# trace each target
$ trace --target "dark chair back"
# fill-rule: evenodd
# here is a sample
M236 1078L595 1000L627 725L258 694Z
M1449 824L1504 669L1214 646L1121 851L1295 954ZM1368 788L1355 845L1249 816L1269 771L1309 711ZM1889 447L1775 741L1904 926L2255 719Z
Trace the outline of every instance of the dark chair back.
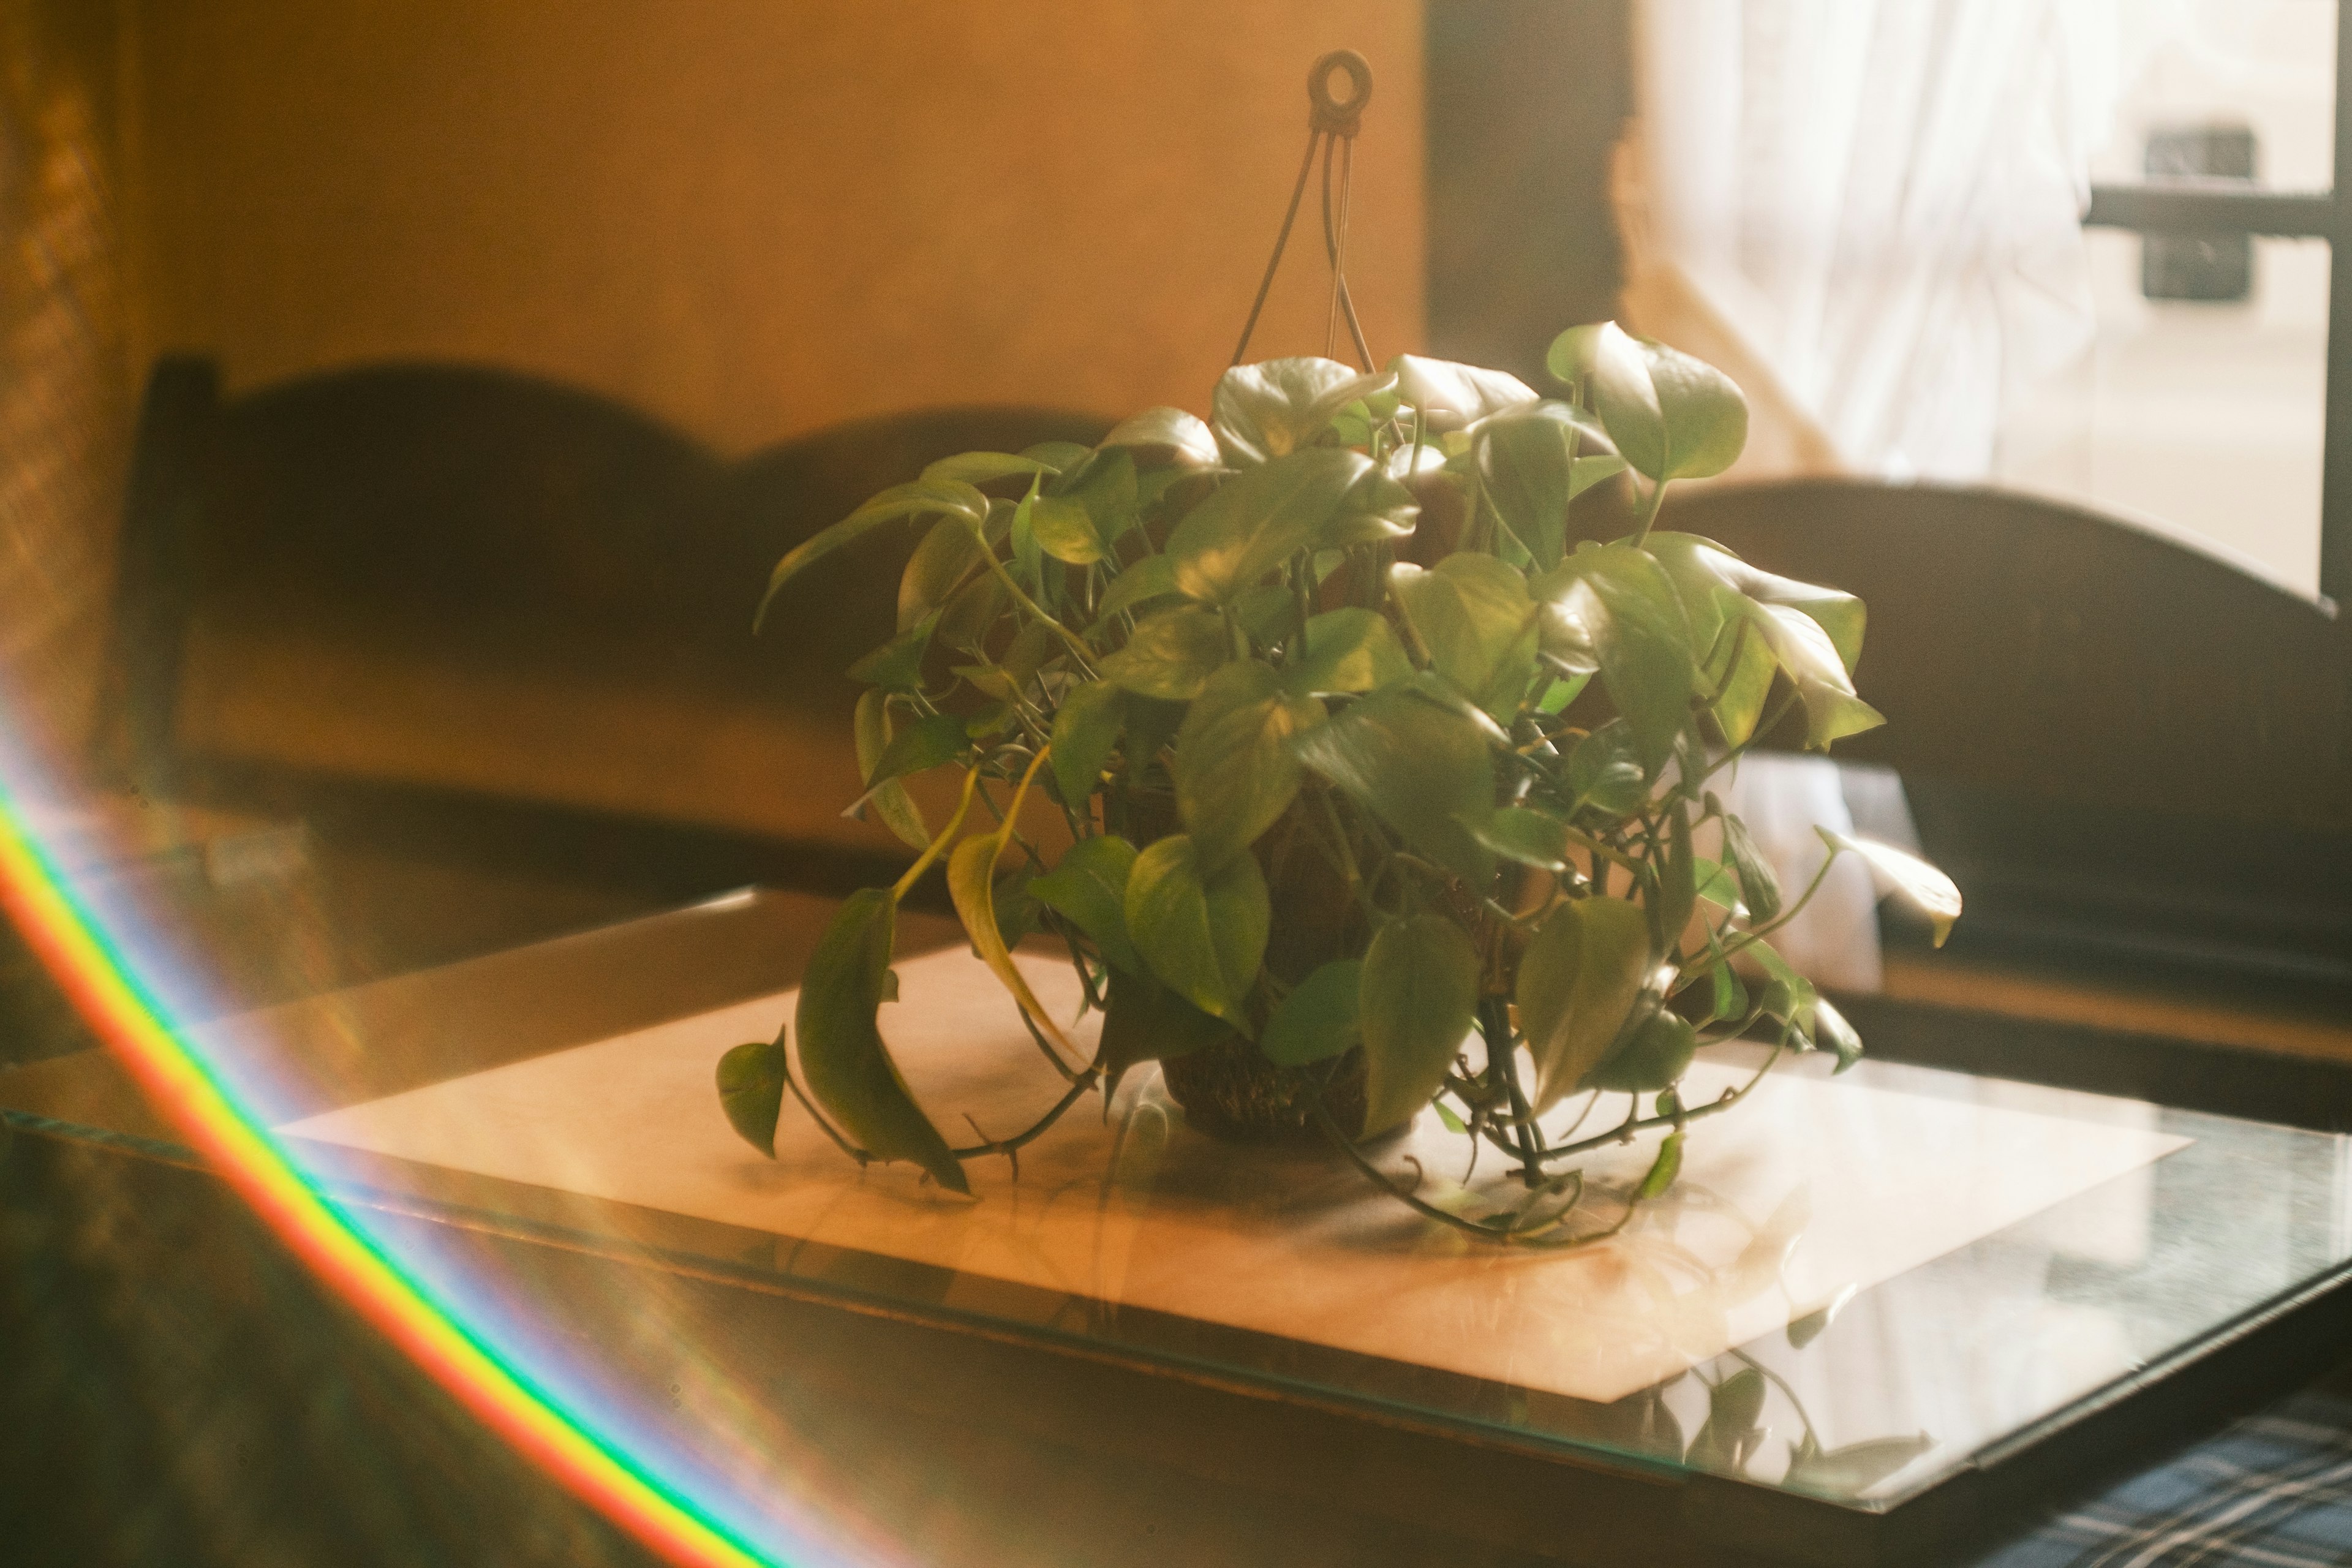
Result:
M1972 897L1968 927L2033 942L2135 946L2138 952L2352 977L2352 637L2336 615L2187 545L2075 507L1992 489L1811 479L1694 490L1671 497L1659 524L1715 538L1764 568L1859 593L1871 613L1858 686L1890 722L1838 747L1840 758L1890 765L1902 773L1926 842Z

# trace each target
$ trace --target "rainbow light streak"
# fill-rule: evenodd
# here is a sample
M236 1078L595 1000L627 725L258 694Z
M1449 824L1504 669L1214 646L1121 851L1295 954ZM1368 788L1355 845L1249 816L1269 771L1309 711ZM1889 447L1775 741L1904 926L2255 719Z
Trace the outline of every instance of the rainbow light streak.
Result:
M417 1285L295 1167L174 1029L159 1005L29 833L9 790L0 784L0 904L85 1018L121 1058L153 1102L298 1256L488 1427L655 1552L685 1568L744 1568L772 1561L698 1512L681 1495L602 1443L528 1376L504 1363Z

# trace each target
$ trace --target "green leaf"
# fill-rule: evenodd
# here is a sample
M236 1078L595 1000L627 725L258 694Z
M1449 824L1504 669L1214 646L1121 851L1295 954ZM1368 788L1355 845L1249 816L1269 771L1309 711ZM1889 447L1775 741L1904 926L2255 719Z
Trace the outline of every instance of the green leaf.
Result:
M1665 1089L1678 1082L1692 1062L1696 1042L1696 1030L1687 1019L1663 1008L1643 1019L1622 1044L1608 1055L1586 1081L1586 1086L1611 1091L1639 1093Z
M1459 429L1505 411L1538 402L1538 394L1514 375L1469 364L1401 353L1391 360L1389 367L1401 400L1423 414L1429 431Z
M1359 1010L1367 1068L1364 1133L1373 1135L1407 1122L1437 1092L1468 1035L1478 996L1479 965L1475 946L1459 926L1444 915L1426 912L1383 925L1373 936L1360 967Z
M1837 1066L1832 1071L1842 1073L1855 1064L1864 1054L1864 1045L1858 1034L1842 1014L1827 998L1816 996L1813 1005L1813 1034L1817 1048L1829 1050L1837 1057Z
M1709 706L1727 746L1747 744L1760 720L1778 665L1767 642L1751 623L1743 619L1736 631L1724 668L1712 673L1717 695Z
M1604 686L1631 729L1634 752L1647 775L1655 776L1688 722L1698 678L1687 618L1672 583L1656 560L1628 543L1582 547L1534 589L1561 620L1577 628L1594 649Z
M1157 405L1120 422L1100 444L1105 448L1139 448L1184 468L1215 467L1221 459L1217 442L1208 425L1190 413L1173 407Z
M949 1190L968 1194L969 1184L949 1147L913 1100L879 1034L877 1022L895 944L896 898L888 889L863 889L850 896L820 940L804 970L793 1023L809 1093L851 1139L877 1158L911 1160Z
M1064 478L1054 492L1056 498L1078 503L1090 521L1094 536L1106 548L1139 521L1139 490L1134 458L1128 450L1117 449L1095 453L1080 469Z
M1409 680L1414 670L1389 620L1373 610L1350 606L1310 616L1306 624L1299 651L1283 671L1284 689L1298 696L1327 692L1359 693Z
M1199 695L1211 675L1231 659L1232 644L1222 615L1204 606L1190 605L1159 611L1139 622L1127 645L1100 663L1101 675L1130 691L1168 700L1188 701Z
M1934 1438L1924 1433L1909 1436L1871 1439L1821 1452L1808 1442L1793 1446L1784 1484L1843 1498L1854 1498L1900 1471L1937 1445Z
M1109 757L1117 745L1124 719L1124 692L1114 681L1097 680L1072 687L1064 695L1055 716L1051 735L1051 764L1061 798L1074 807L1081 806L1092 793Z
M1327 721L1321 702L1286 694L1275 669L1254 659L1231 663L1212 676L1193 702L1177 736L1172 769L1178 805L1203 869L1212 873L1246 848L1287 808L1299 788L1303 771L1290 744L1293 738Z
M1110 973L1106 1013L1097 1058L1113 1080L1139 1062L1177 1058L1230 1037L1228 1026L1199 1010L1143 972L1115 969Z
M935 616L983 563L985 548L964 519L942 519L929 531L911 556L902 576L898 603L898 626L901 633Z
M986 524L989 500L971 484L957 480L919 480L888 489L864 503L847 517L820 531L788 552L774 568L754 619L755 631L778 591L793 576L815 562L853 542L885 523L908 517L945 513L977 529Z
M1473 432L1473 457L1485 495L1508 529L1530 550L1539 568L1557 566L1565 550L1567 509L1578 494L1624 466L1609 449L1606 436L1582 414L1567 404L1548 400L1485 422Z
M1613 330L1613 322L1596 322L1571 327L1559 333L1547 349L1546 369L1556 380L1572 385L1593 374L1606 332Z
M959 481L975 486L1014 476L1051 475L1059 471L1059 466L1043 461L1033 456L1019 456L990 451L974 451L940 458L928 465L921 473L921 480L938 483Z
M1102 539L1097 535L1094 520L1083 502L1065 497L1041 496L1030 502L1029 525L1042 552L1060 561L1084 566L1104 559L1108 553Z
M922 668L938 619L935 613L857 660L846 672L852 679L888 691L911 691L920 688Z
M1066 471L1082 463L1094 449L1081 443L1060 440L1046 440L1024 447L1020 455L1044 464L1055 470Z
M862 694L854 711L853 739L862 778L871 779L892 738L886 692L874 689ZM894 779L870 787L866 797L884 824L912 848L928 849L931 837L924 817L907 790Z
M1373 468L1369 458L1346 447L1305 449L1244 470L1225 482L1183 517L1170 534L1166 547L1179 590L1194 600L1216 604L1230 599L1300 551L1319 545L1351 489Z
M966 839L950 855L947 880L951 900L975 951L1039 1029L1073 1063L1085 1059L1036 995L1012 958L995 908L995 865L1003 845L1003 831Z
M1653 966L1649 920L1636 904L1612 898L1591 898L1562 903L1543 923L1522 956L1515 991L1521 1027L1536 1068L1538 1110L1547 1110L1585 1081L1622 1030Z
M1140 779L1147 768L1159 761L1161 752L1173 739L1187 711L1187 704L1130 693L1124 704L1127 719L1124 747L1127 774L1131 781Z
M1843 668L1851 675L1861 657L1867 619L1866 608L1859 598L1848 593L1773 574L1752 566L1716 542L1696 535L1661 531L1651 533L1645 546L1673 577L1696 627L1701 614L1698 604L1708 589L1718 587L1763 604L1796 609L1815 621L1828 637Z
M993 571L986 571L954 592L940 610L933 641L953 647L976 650L986 641L1010 601L1001 578Z
M1464 826L1464 819L1482 820L1495 806L1493 760L1486 737L1475 723L1407 689L1391 689L1358 700L1325 724L1308 731L1295 742L1301 762L1375 814L1416 848L1484 891L1495 874L1494 854Z
M774 1142L786 1082L785 1044L782 1035L773 1042L754 1041L734 1047L721 1057L715 1075L721 1105L730 1125L750 1144L772 1159L775 1157Z
M1234 367L1223 375L1213 396L1212 424L1215 438L1227 464L1239 468L1267 462L1308 447L1349 404L1387 389L1395 383L1392 372L1360 374L1337 361L1302 356Z
M1427 571L1405 563L1391 568L1391 586L1416 637L1429 652L1433 668L1454 682L1492 717L1507 721L1533 677L1537 649L1535 610L1523 574L1492 556L1467 552L1447 557Z
M1267 887L1254 858L1238 855L1215 872L1204 875L1191 837L1177 834L1157 841L1140 854L1129 880L1124 906L1129 937L1156 977L1202 1011L1222 1017L1244 1036L1253 1034L1244 1004L1260 967L1271 925Z
M1759 1005L1763 1015L1793 1026L1803 1048L1810 1048L1819 999L1815 987L1780 955L1768 942L1759 939L1741 949L1763 968L1769 981Z
M1397 541L1412 535L1421 509L1411 489L1375 466L1368 468L1346 490L1315 542L1318 549L1343 549L1358 545Z
M1129 936L1124 911L1125 896L1139 852L1125 838L1107 834L1079 841L1064 853L1054 870L1029 882L1029 895L1064 917L1093 941L1105 961L1118 969L1143 973L1144 964Z
M1726 858L1738 880L1741 897L1752 922L1768 922L1777 917L1782 906L1782 891L1775 870L1756 845L1741 818L1727 813L1723 816L1723 836Z
M1758 1371L1749 1366L1731 1374L1709 1392L1709 1415L1695 1438L1685 1461L1692 1467L1729 1473L1741 1469L1748 1452L1759 1436L1759 1424L1766 1394L1765 1380Z
M1360 960L1341 959L1321 964L1285 998L1271 1015L1259 1045L1261 1052L1276 1065L1297 1067L1340 1055L1359 1039Z
M1483 819L1465 824L1480 843L1507 859L1555 872L1567 869L1565 823L1549 812L1523 805L1496 809Z
M1748 416L1745 399L1728 377L1701 361L1659 343L1630 338L1612 324L1601 330L1591 363L1591 383L1595 405L1617 450L1633 467L1654 480L1712 476L1729 467L1744 447Z
M1749 612L1775 658L1795 685L1807 716L1807 748L1825 750L1835 741L1884 724L1884 716L1858 697L1830 638L1817 622L1799 610L1779 605L1755 605Z
M1668 850L1659 870L1655 905L1658 940L1662 952L1678 952L1683 933L1688 925L1696 903L1696 865L1686 805L1677 799L1668 811Z
M950 715L932 715L919 719L894 735L883 750L866 781L869 789L888 781L922 772L954 760L965 748L967 738L964 721Z
M1652 1165L1634 1193L1636 1201L1648 1201L1663 1195L1671 1186L1681 1168L1685 1138L1683 1131L1677 1131L1669 1134L1663 1142Z
M1577 809L1591 807L1611 816L1622 816L1638 813L1648 802L1647 776L1633 752L1630 729L1621 718L1597 728L1576 744L1570 756L1567 778Z
M1891 882L1898 894L1930 920L1934 944L1941 947L1962 911L1962 897L1954 881L1931 863L1900 849L1874 840L1855 837L1824 827L1816 827L1819 834L1833 851L1851 851L1862 857L1878 875Z
M1097 624L1108 624L1115 614L1143 605L1153 599L1177 595L1173 563L1164 554L1149 555L1123 570L1110 584L1096 605Z

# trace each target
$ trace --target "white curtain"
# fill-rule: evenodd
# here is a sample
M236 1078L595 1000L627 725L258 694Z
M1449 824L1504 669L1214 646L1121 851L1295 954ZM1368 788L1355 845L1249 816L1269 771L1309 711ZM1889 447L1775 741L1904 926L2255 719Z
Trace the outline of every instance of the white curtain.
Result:
M1710 323L1843 468L1896 479L1978 479L1990 474L2002 413L2074 366L2090 346L2095 317L2079 215L2088 197L2088 159L2113 118L2117 72L2116 0L1643 0L1640 35L1642 224L1636 266L1671 270L1675 286L1663 297L1696 300ZM1826 853L1811 825L1865 829L1901 842L1912 834L1893 778L1867 781L1868 810L1849 810L1856 784L1822 760L1756 756L1742 766L1732 800L1791 892L1808 883ZM1881 983L1875 887L1861 864L1834 866L1811 907L1774 938L1792 964L1827 985L1869 991Z
M2000 412L2086 350L2094 320L2079 214L2087 198L2088 156L2111 122L2116 86L2116 0L1645 0L1640 37L1643 139L1650 246L1739 332L1856 471L1969 480L1990 472Z

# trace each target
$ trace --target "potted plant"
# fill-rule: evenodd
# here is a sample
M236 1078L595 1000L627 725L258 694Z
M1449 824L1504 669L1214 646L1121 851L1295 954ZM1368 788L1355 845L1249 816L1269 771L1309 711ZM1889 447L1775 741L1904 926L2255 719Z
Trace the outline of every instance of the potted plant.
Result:
M1820 885L1787 891L1718 795L1726 770L1786 719L1817 749L1882 721L1853 689L1865 612L1850 595L1776 576L1708 541L1653 527L1669 484L1727 468L1745 441L1745 400L1709 365L1606 324L1568 330L1549 348L1555 397L1496 371L1405 355L1372 374L1317 357L1234 366L1215 387L1208 421L1163 406L1128 419L1100 443L947 458L796 548L775 567L770 591L876 528L928 524L902 578L896 634L859 661L856 733L870 808L921 854L898 885L851 896L810 961L790 1027L723 1059L718 1087L733 1126L769 1153L787 1091L854 1160L912 1160L943 1187L967 1193L964 1161L1016 1151L1083 1098L1153 1061L1195 1126L1234 1138L1319 1135L1430 1218L1501 1241L1572 1243L1600 1235L1574 1162L1596 1147L1662 1129L1655 1162L1622 1210L1671 1184L1691 1125L1737 1105L1747 1087L1695 1104L1678 1087L1697 1047L1740 1037L1852 1062L1860 1040L1769 940ZM961 923L1066 1084L1026 1132L954 1148L904 1088L879 1029L899 901L940 860ZM1438 1205L1383 1173L1364 1146L1428 1110L1517 1163L1517 1199ZM1032 931L1064 944L1104 1026L1090 1055L1035 998L1010 953ZM1832 855L1861 853L1928 910L1939 942L1959 908L1949 880L1902 852L1825 832ZM960 805L935 829L902 787L909 774L961 769ZM1598 1133L1553 1132L1570 1099L1624 1103ZM1024 805L1042 796L1066 841L1024 829ZM1584 536L1601 515L1633 519L1622 538Z

